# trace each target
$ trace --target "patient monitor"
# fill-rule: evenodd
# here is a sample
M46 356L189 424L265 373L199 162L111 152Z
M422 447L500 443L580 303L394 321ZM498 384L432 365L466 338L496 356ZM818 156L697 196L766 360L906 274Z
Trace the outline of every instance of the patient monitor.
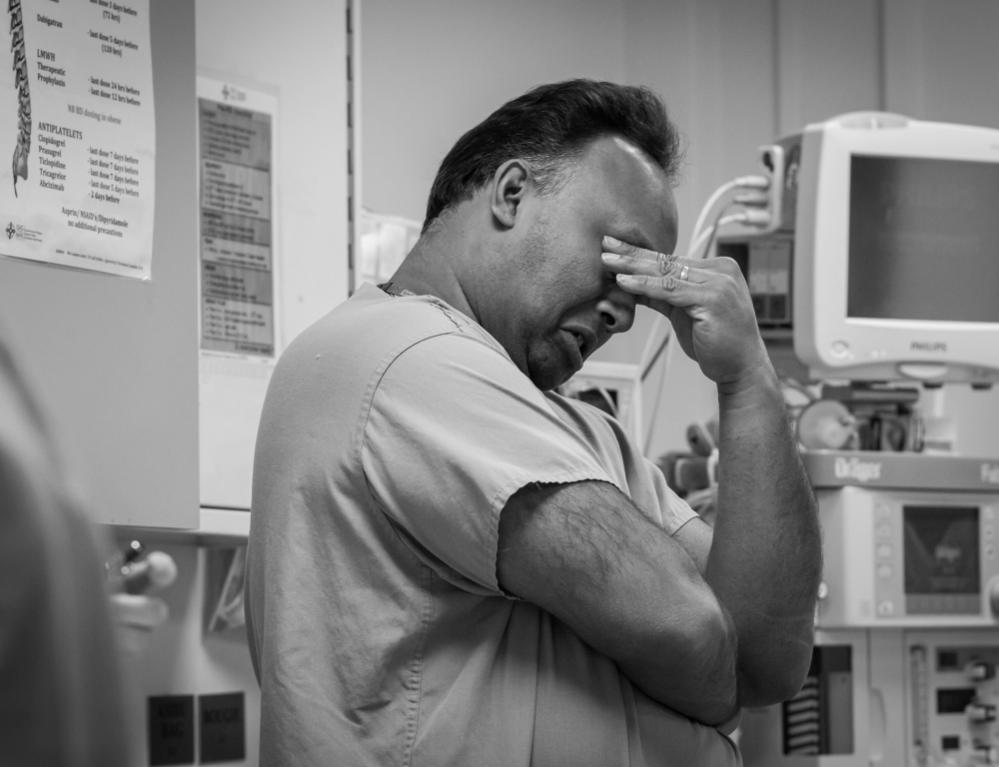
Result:
M779 217L765 234L719 237L717 251L740 261L749 282L761 328L773 350L784 346L805 369L809 380L833 379L890 381L902 379L931 383L959 381L987 387L999 380L999 238L999 130L916 120L888 112L850 113L807 126L801 133L781 139L775 146L783 157Z

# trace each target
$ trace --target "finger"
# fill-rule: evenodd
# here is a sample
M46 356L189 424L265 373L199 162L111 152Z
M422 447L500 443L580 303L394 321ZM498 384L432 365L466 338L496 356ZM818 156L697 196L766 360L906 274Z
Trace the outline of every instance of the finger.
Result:
M681 265L670 274L660 275L621 273L616 274L617 284L625 290L641 297L648 301L662 301L675 306L687 306L696 303L701 294L700 283L695 281L695 270L686 265Z
M628 273L654 275L665 275L673 271L678 259L676 255L663 253L643 248L622 242L612 237L605 236L602 243L604 248L602 255L602 261L609 270L618 273Z
M642 274L652 276L664 276L671 273L677 274L681 268L678 257L674 255L647 251L648 255L624 255L608 252L601 253L601 257L605 268L614 273Z

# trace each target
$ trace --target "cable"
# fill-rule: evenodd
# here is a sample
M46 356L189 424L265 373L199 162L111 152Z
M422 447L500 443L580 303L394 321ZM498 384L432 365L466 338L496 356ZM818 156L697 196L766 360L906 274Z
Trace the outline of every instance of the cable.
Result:
M764 210L745 209L738 212L719 218L716 223L703 233L701 239L707 237L707 241L699 258L707 258L710 253L719 229L734 222L750 228L765 228L770 224L771 216L769 212ZM699 257L693 254L688 257Z
M691 243L698 236L715 205L729 192L738 187L736 180L733 179L718 187L711 195L702 207L691 233Z
M713 209L724 196L735 189L768 190L770 186L770 180L764 176L739 176L723 184L714 191L702 208L693 228L690 241L692 243L698 238L705 223L710 216ZM693 248L687 248L689 252Z
M669 333L665 341L645 370L646 375L650 372L658 356L663 353L662 370L659 383L655 390L656 394L650 411L647 417L649 424L654 424L657 417L664 396L666 379L671 366L671 356L674 345L668 342L672 339L672 333ZM654 429L646 429L645 443L643 447L643 454L648 455L651 446ZM643 381L645 376L643 374L638 380ZM662 323L669 327L668 323Z
M639 381L643 381L647 376L663 351L669 344L672 338L672 327L667 321L653 327L649 334L645 347L639 360ZM661 341L656 341L656 337L658 328L663 328L663 337Z
M691 249L688 253L687 258L706 258L710 251L711 246L719 228L732 223L747 223L744 212L723 216L726 209L725 207L718 215L715 222L705 230L701 234L693 244Z

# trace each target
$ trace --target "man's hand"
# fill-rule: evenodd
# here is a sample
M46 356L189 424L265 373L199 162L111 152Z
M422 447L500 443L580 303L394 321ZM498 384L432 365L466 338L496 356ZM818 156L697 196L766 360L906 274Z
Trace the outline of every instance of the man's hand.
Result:
M703 373L717 384L726 386L739 383L763 364L768 365L766 351L759 334L747 284L736 262L729 258L689 259L659 253L623 242L611 237L603 237L603 259L604 267L616 274L618 284L625 290L636 295L639 302L661 313L670 320L679 343L686 353L698 363Z

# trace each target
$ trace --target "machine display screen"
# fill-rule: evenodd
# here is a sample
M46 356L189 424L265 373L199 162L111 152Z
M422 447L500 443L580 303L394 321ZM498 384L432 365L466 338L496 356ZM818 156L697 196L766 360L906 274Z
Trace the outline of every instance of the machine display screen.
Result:
M960 596L973 597L967 605L972 611L977 609L977 600L981 587L979 536L979 507L951 506L905 505L904 509L905 595L932 597L924 606L928 612L965 612L960 607L966 600L961 600ZM958 597L956 601L948 602L947 596Z
M848 289L847 316L859 318L999 323L999 304L994 295L999 279L999 260L996 256L999 239L999 220L994 203L999 197L999 163L922 158L854 155L851 162Z

